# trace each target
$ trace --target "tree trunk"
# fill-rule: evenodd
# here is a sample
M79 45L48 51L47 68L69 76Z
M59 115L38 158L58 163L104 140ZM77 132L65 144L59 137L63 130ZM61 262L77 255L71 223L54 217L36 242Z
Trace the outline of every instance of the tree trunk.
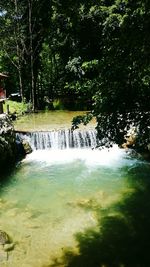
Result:
M33 56L33 42L32 27L32 0L30 0L28 1L29 15L29 31L30 47L30 63L31 79L31 94L32 108L34 112L35 110L35 79L34 75L33 62L34 61Z
M17 18L17 23L15 29L14 28L15 33L16 45L16 50L18 58L17 68L18 72L19 83L20 91L21 98L22 102L24 100L23 85L22 80L21 65L21 55L22 57L20 50L18 42L18 38L22 38L18 35L20 35L20 26ZM17 0L14 0L15 10L16 17L20 16L19 15L18 12L18 4Z

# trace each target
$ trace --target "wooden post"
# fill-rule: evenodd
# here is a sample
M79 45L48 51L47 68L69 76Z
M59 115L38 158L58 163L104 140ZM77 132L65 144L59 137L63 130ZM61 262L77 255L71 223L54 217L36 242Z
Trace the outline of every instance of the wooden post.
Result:
M3 103L4 102L0 101L0 114L4 113L3 112Z
M7 115L8 114L10 113L9 109L9 105L8 103L6 107L7 111Z

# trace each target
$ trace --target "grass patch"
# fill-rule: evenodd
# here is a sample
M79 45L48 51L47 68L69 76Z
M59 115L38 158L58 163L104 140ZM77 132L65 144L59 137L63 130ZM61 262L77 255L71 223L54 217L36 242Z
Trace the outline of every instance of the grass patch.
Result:
M65 108L63 102L59 99L55 99L53 102L54 111L55 110L65 110Z
M7 112L7 107L9 104L9 111L11 114L16 113L17 115L21 115L25 113L28 109L29 104L22 102L18 102L10 100L6 100L8 101L5 101L4 108L4 112Z

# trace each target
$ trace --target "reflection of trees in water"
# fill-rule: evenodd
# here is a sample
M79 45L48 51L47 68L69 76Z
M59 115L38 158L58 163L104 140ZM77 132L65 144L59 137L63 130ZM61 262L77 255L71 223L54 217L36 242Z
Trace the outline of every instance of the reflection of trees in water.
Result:
M78 233L75 238L78 242L79 254L76 256L73 252L67 251L64 254L64 258L65 264L59 263L57 259L52 266L81 267L130 267L146 267L150 266L150 194L150 166L147 164L142 164L133 168L129 172L129 181L134 189L132 193L124 196L123 200L114 207L112 213L111 211L99 221L99 231L97 232L93 230L88 230L83 233Z

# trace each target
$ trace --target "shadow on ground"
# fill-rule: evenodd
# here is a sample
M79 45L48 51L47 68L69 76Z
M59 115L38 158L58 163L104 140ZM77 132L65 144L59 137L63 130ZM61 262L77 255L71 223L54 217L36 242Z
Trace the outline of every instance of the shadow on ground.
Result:
M150 165L142 162L141 165L131 168L128 175L129 183L132 186L133 190L130 194L125 194L121 201L110 209L108 213L103 215L103 216L99 221L99 227L97 232L93 230L88 230L83 233L78 233L75 237L78 243L78 254L74 254L72 251L66 250L61 260L55 258L53 265L49 266L82 267L146 267L150 266Z

